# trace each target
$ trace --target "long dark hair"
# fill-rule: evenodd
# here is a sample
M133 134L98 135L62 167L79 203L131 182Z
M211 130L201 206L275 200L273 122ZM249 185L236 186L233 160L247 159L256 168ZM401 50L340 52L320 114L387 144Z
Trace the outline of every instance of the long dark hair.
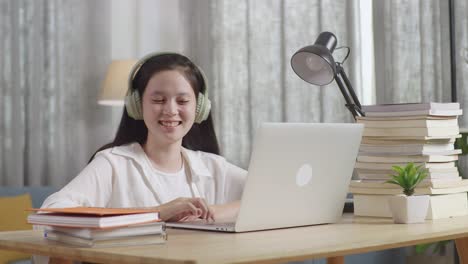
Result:
M148 82L156 73L168 70L179 70L189 82L194 91L197 98L200 92L206 93L206 85L204 77L197 66L186 57L176 53L166 53L153 56L145 61L134 77L132 83L132 89L136 89L142 99ZM194 123L192 127L182 140L182 146L188 149L220 154L217 138L214 129L212 118L210 113L207 119L200 124ZM96 153L102 150L135 142L137 142L142 146L147 140L148 130L143 120L135 120L129 116L125 107L124 108L123 114L114 140L98 149L93 155L90 160L91 161L94 157Z

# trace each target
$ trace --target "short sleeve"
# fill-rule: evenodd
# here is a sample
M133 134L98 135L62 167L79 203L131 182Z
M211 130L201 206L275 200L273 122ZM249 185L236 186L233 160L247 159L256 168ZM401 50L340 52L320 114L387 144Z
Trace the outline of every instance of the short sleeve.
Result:
M106 207L112 192L112 180L113 170L111 162L103 155L98 155L69 183L59 191L49 196L43 203L42 208L57 208L82 206L93 207Z

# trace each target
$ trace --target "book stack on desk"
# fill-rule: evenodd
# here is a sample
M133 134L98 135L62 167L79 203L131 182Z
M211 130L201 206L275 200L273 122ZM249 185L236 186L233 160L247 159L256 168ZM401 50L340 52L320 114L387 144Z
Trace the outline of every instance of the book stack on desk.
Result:
M387 202L388 196L402 193L401 188L395 185L385 183L394 173L391 166L405 166L409 161L428 170L428 175L416 190L416 194L430 194L430 206L427 218L431 219L444 218L468 213L468 203L467 199L468 181L461 178L455 163L462 151L454 148L455 139L460 137L459 133L458 116L462 114L459 103L419 103L415 104L395 104L362 106L366 117L358 117L357 122L365 125L362 142L356 164L356 171L359 180L351 182L350 191L354 197L354 215L388 217L392 217Z
M32 214L28 216L28 223L36 225L44 225L44 237L49 240L57 241L62 243L84 247L101 247L124 246L156 244L165 243L167 237L165 231L165 223L160 221L158 212L150 210L115 208L100 208L78 207L74 208L40 209L33 209L41 213Z

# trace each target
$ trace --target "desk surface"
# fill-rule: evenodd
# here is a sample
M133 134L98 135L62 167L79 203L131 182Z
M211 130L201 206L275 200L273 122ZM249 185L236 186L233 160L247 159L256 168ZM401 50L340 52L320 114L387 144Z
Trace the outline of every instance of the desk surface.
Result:
M333 257L399 247L456 238L468 237L468 216L430 221L420 224L393 224L391 219L354 217L350 215L345 215L340 223L334 224L264 231L235 234L199 231L168 229L168 242L163 245L141 246L121 248L120 247L101 249L77 248L60 245L54 242L44 240L40 231L24 231L0 232L0 249L14 249L28 253L52 256L92 262L113 263L235 263L252 262L275 263L318 258Z

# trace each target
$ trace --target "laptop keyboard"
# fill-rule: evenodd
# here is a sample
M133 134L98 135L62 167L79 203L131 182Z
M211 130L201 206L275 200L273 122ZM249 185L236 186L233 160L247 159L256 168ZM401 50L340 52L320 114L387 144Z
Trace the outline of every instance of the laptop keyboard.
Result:
M196 221L194 222L186 222L186 224L188 224L196 226L211 226L228 227L233 227L235 226L235 222L215 222L208 222L200 221Z

